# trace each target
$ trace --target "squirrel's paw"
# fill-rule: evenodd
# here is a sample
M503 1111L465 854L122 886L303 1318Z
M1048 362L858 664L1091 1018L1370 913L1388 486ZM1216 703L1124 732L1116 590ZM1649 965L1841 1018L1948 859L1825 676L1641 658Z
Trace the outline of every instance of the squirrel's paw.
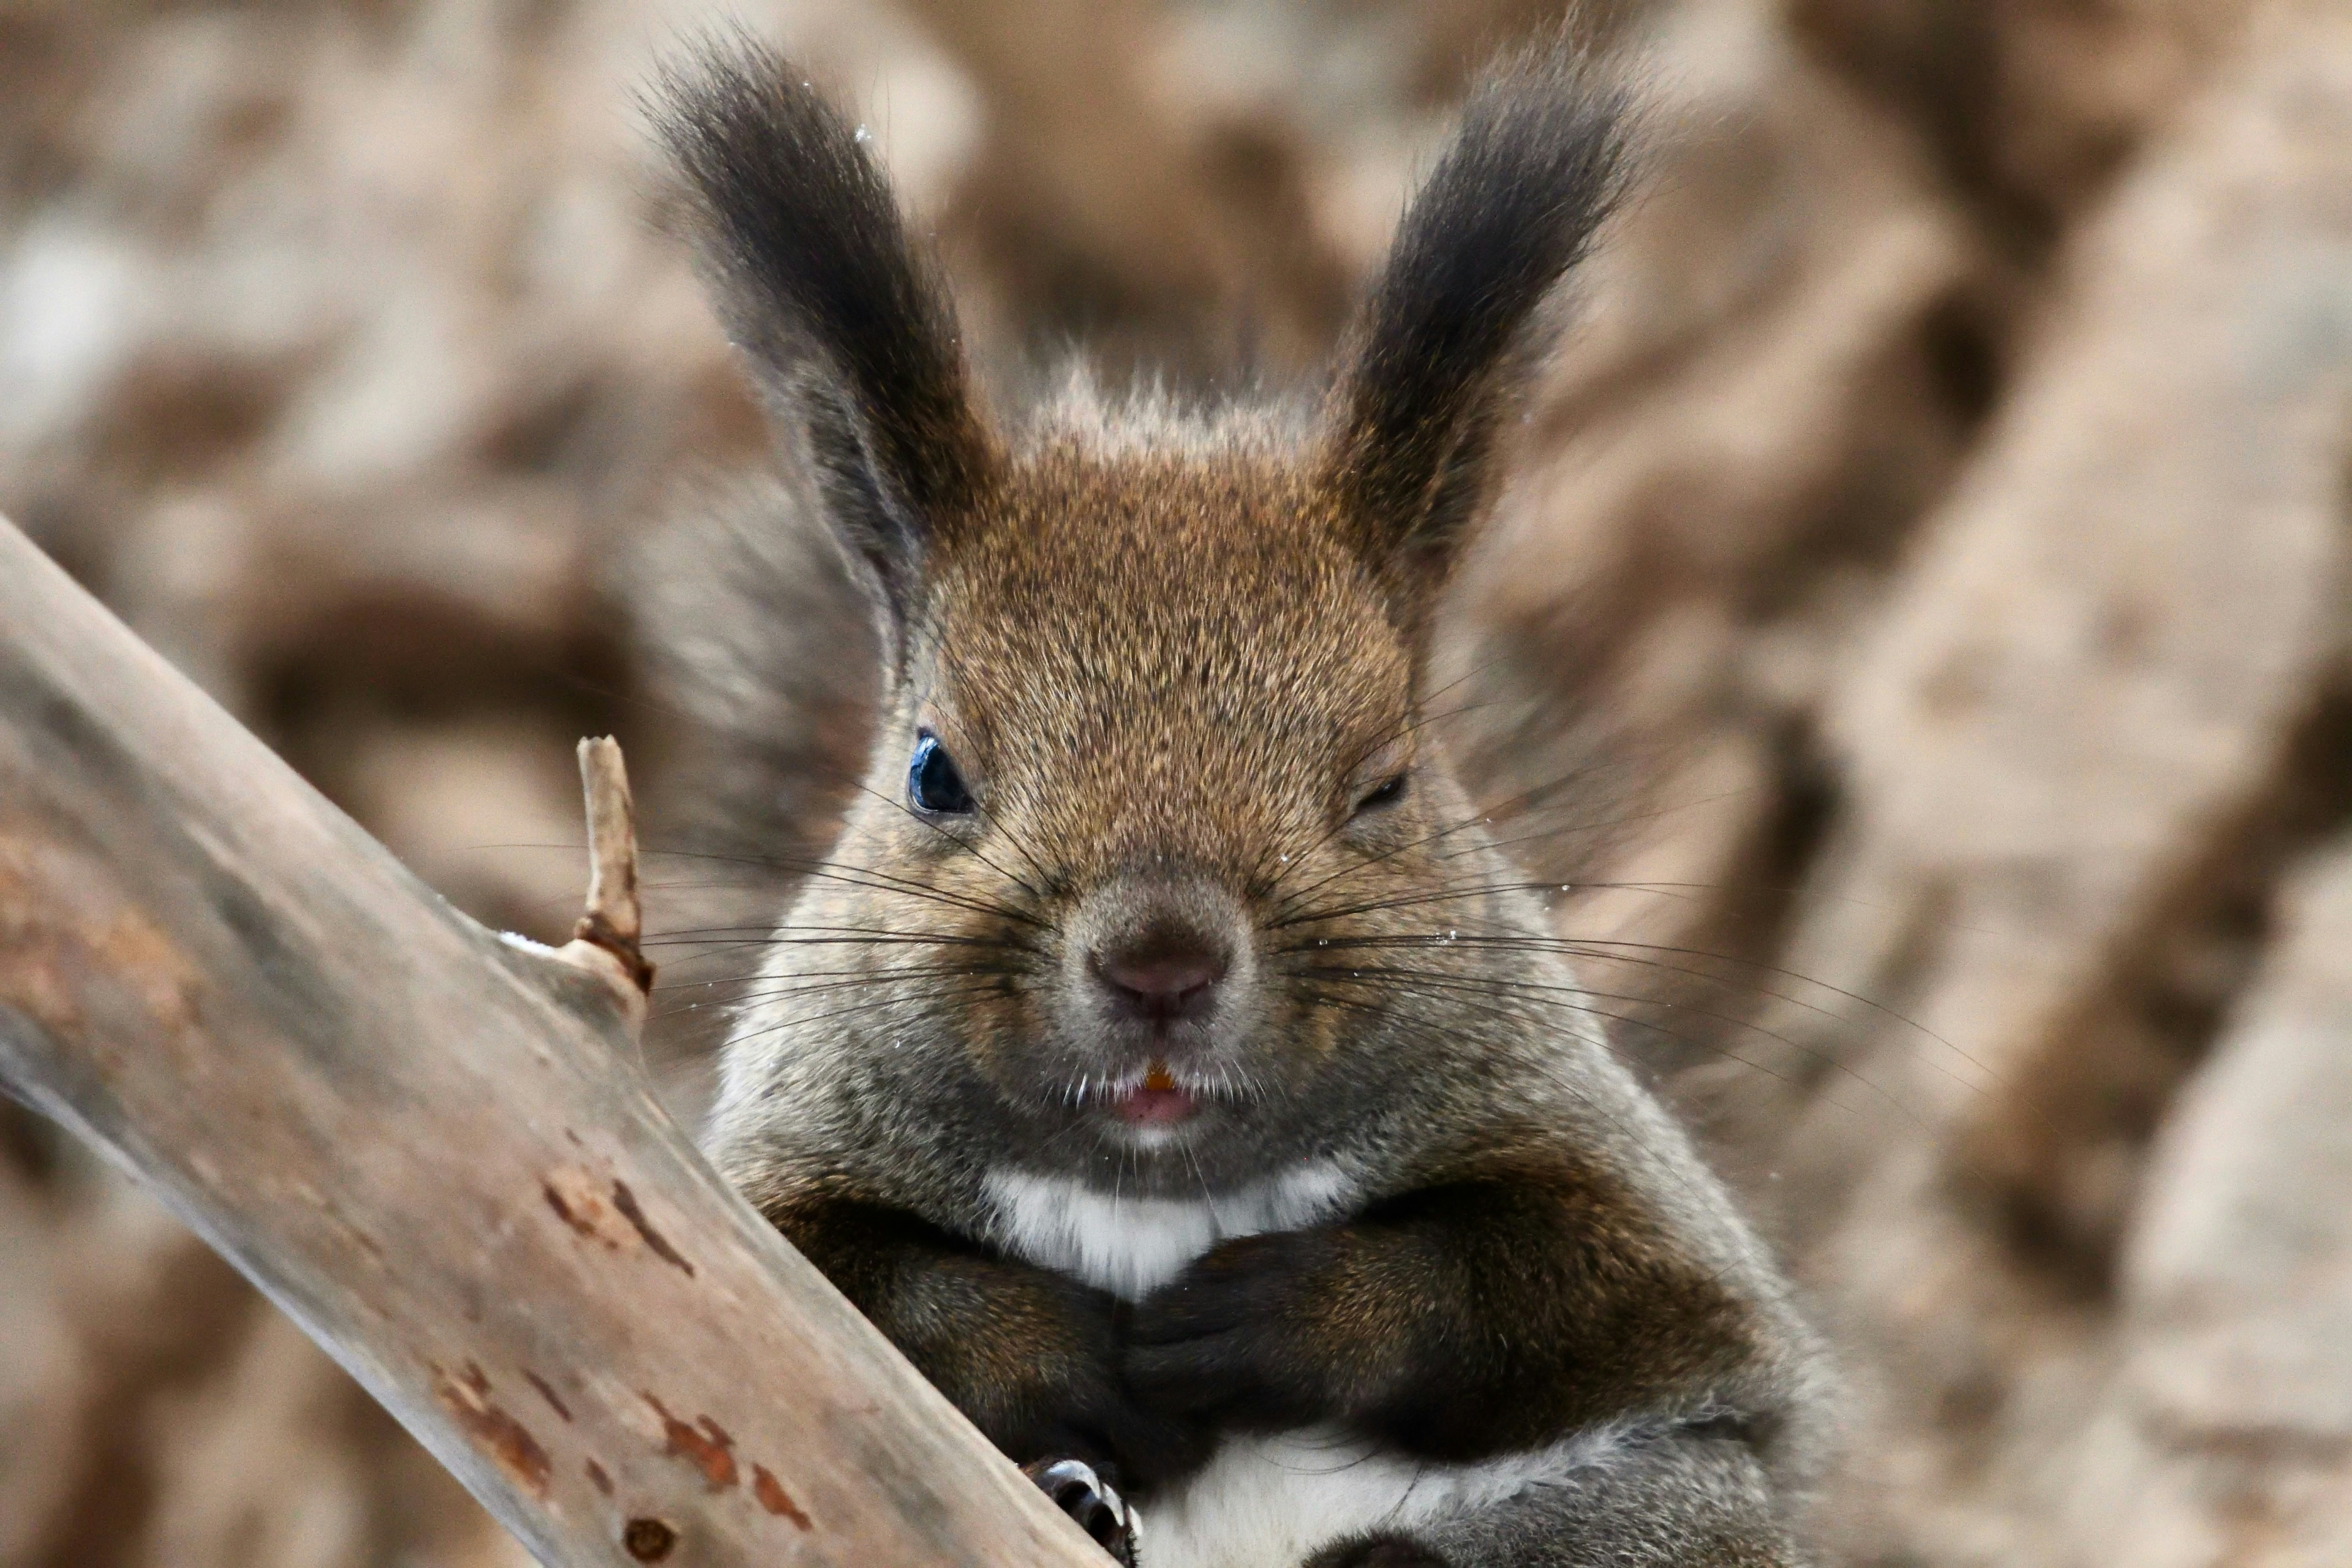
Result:
M1091 1388L1060 1391L1060 1407L1054 1418L1009 1434L991 1434L1013 1457L1042 1456L1039 1464L1063 1458L1079 1458L1114 1484L1145 1489L1177 1481L1205 1464L1214 1447L1214 1431L1203 1423L1148 1406L1126 1392L1107 1383Z
M1342 1542L1324 1549L1308 1561L1304 1568L1452 1568L1444 1559L1404 1536L1383 1534Z
M1330 1239L1318 1232L1244 1237L1219 1246L1137 1307L1128 1330L1124 1370L1135 1394L1157 1410L1245 1425L1283 1425L1324 1415L1320 1392L1328 1356L1318 1353L1313 1330L1320 1280L1330 1263Z
M1114 1488L1092 1466L1076 1458L1037 1460L1023 1467L1023 1471L1066 1514L1122 1568L1137 1568L1137 1520Z

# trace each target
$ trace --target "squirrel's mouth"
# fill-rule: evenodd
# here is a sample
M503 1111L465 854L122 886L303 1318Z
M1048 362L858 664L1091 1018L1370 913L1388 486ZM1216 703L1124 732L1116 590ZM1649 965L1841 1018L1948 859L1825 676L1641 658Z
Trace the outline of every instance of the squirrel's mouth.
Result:
M1114 1089L1107 1100L1108 1109L1124 1122L1139 1128L1169 1127L1182 1121L1192 1116L1200 1101L1194 1092L1177 1081L1164 1062L1151 1061L1141 1081L1130 1088Z
M1239 1104L1247 1099L1248 1080L1231 1067L1153 1058L1143 1067L1118 1075L1084 1076L1068 1085L1063 1095L1064 1104L1078 1111L1105 1117L1150 1145L1189 1126L1217 1104Z

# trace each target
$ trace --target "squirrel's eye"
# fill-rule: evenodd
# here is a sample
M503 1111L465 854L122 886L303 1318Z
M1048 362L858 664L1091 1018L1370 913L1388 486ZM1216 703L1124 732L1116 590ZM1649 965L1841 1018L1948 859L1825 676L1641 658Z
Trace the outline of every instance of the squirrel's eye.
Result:
M936 736L926 731L920 731L908 767L908 796L915 810L929 815L966 815L974 809L974 802L952 759Z
M1407 790L1408 775L1402 771L1381 783L1359 800L1355 808L1357 813L1378 809L1393 804L1403 797Z

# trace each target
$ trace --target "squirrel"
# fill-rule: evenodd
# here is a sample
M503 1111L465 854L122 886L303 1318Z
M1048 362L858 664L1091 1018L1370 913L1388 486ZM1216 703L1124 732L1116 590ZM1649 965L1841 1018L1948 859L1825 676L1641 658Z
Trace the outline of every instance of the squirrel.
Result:
M871 763L835 849L798 890L726 1041L703 1143L719 1171L1015 1463L1105 1478L1145 1521L1148 1568L1498 1568L1505 1564L1800 1565L1797 1518L1826 1407L1821 1352L1775 1266L1675 1121L1605 1047L1559 1014L1577 981L1541 901L1496 847L1431 731L1427 669L1436 601L1495 491L1498 437L1545 343L1540 308L1587 250L1625 180L1628 103L1572 47L1543 46L1493 68L1414 197L1322 392L1195 406L1074 379L1014 417L983 405L936 263L913 243L863 134L783 58L737 40L667 70L656 122L695 216L702 267L842 559L872 604L884 673Z

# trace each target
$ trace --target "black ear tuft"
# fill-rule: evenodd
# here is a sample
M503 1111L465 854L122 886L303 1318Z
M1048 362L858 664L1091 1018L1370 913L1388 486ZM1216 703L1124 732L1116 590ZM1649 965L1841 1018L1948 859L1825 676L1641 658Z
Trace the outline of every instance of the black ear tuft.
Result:
M951 303L933 270L911 246L891 193L857 129L813 89L796 66L756 43L740 37L664 70L652 103L656 125L701 210L704 262L716 279L731 334L756 360L772 398L805 427L837 534L900 629L929 538L969 509L989 479L993 447L972 401Z
M1443 574L1487 494L1487 462L1496 422L1526 357L1520 338L1537 306L1584 253L1616 197L1625 160L1625 103L1622 92L1601 83L1580 55L1564 44L1512 58L1490 71L1471 97L1454 141L1412 202L1353 335L1352 353L1339 383L1330 476L1344 515L1380 564L1421 591Z

